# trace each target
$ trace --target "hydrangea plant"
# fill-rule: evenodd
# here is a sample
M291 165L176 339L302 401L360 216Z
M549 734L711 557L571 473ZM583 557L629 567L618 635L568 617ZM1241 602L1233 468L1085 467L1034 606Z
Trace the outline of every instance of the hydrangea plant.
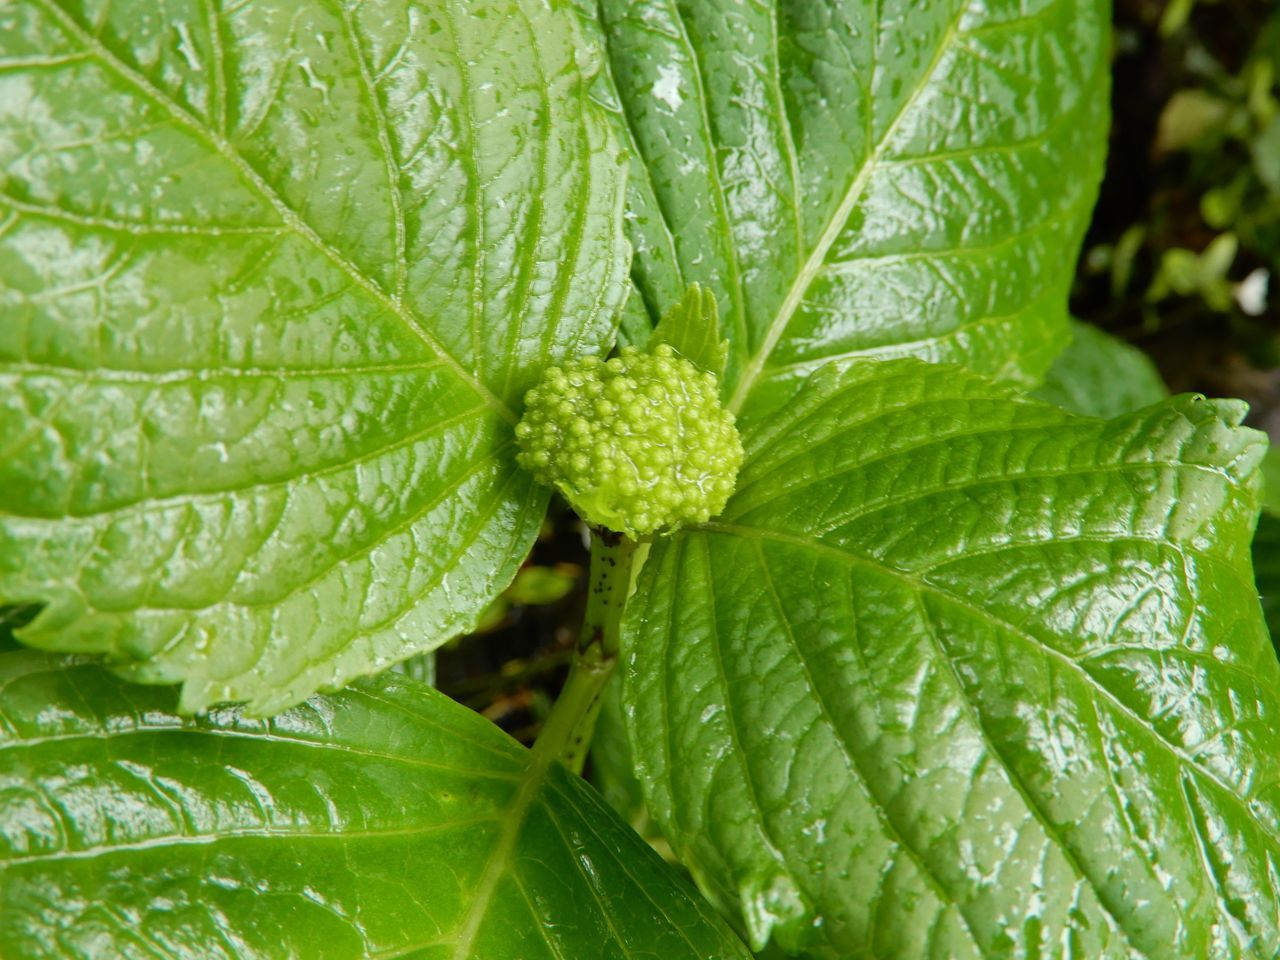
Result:
M687 523L703 523L722 511L732 491L743 453L732 415L721 405L716 377L676 354L669 344L661 343L653 354L642 354L634 347L623 347L619 356L604 362L593 355L547 371L538 385L526 395L526 411L515 432L521 451L516 459L540 482L557 488L587 522L637 539L672 532Z
M0 655L0 954L9 957L590 957L1269 958L1280 954L1280 673L1249 565L1264 443L1234 402L1149 396L1075 413L1027 394L1088 406L1106 341L1058 357L1070 338L1065 294L1099 179L1107 125L1107 10L1101 0L650 0L20 0L0 7L0 602L13 606ZM569 680L531 751L427 686L385 669L470 630L527 556L555 486L595 527L587 605ZM643 809L688 877L660 858L578 775L602 709L595 776L624 810Z

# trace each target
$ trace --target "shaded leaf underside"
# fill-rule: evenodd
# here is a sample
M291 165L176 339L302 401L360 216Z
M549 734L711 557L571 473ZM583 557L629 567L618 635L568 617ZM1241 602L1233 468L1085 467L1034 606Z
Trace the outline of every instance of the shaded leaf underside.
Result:
M62 650L108 653L141 680L184 681L184 710L240 699L264 714L438 643L467 628L512 576L535 534L547 497L515 466L510 426L520 394L547 364L609 344L626 253L619 226L623 175L603 119L585 98L591 71L571 18L526 1L218 4L175 0L147 8L34 0L0 9L0 598L49 605L23 642Z
M1168 396L1168 391L1152 361L1137 348L1087 323L1072 321L1072 342L1058 358L1033 396L1078 414L1106 418L1118 416L1157 402Z
M1256 574L1256 581L1266 622L1274 645L1280 654L1280 517L1264 510L1259 521L1253 544L1252 556Z
M228 709L195 722L172 714L168 690L125 685L97 668L30 652L0 654L0 948L8 956L63 958L126 956L227 960L373 957L424 960L591 957L746 958L746 953L706 904L604 806L595 793L558 765L544 766L488 722L416 682L388 675L303 704L269 721L251 721Z
M1247 559L1257 494L1252 471L1262 451L1260 435L1236 427L1243 405L1184 397L1113 422L1079 419L1048 406L1010 401L958 372L899 361L816 378L783 408L763 393L741 418L749 459L723 518L654 546L629 615L624 701L631 738L651 811L713 899L739 914L751 934L815 956L922 957L1271 957L1280 945L1274 882L1280 858L1280 782L1276 775L1280 674L1259 616Z

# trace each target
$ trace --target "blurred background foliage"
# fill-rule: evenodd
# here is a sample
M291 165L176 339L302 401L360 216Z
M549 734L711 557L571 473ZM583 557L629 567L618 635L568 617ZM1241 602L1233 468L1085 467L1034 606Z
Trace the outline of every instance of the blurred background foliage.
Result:
M1076 314L1150 354L1171 390L1243 397L1252 404L1250 423L1280 436L1280 143L1280 4L1271 0L1115 0L1113 123L1107 171L1098 208L1079 264L1072 305Z

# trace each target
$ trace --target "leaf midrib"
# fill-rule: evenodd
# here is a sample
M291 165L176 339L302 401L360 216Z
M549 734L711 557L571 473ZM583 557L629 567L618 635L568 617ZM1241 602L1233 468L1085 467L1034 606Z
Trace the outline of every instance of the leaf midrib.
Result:
M1069 467L981 476L923 486L908 493L871 499L856 508L825 519L824 534L866 518L912 503L955 494L960 491L972 491L1004 485L1013 486L1023 481L1066 479L1076 475ZM1091 473L1102 475L1117 473L1140 473L1145 469L1161 474L1170 467L1202 472L1230 482L1232 478L1226 471L1202 464L1184 463L1156 460L1100 465L1091 469ZM744 517L819 485L839 480L841 471L830 474L815 475L800 483L774 491L735 517ZM955 436L976 436L980 433L952 435L921 445L921 449L945 444ZM870 461L890 460L896 453ZM997 428L986 432L993 434L1003 432ZM855 469L861 471L864 465L859 463ZM1023 433L1037 428L1022 428Z
M406 225L399 179L399 167L394 155L386 116L366 59L364 46L357 29L351 8L340 2L335 5L344 26L358 69L361 89L367 101L374 120L376 133L388 183L388 196L391 203L395 251L394 255L395 285L391 299L398 307L402 306L407 280ZM210 2L211 30L216 35L217 16Z
M43 362L14 362L0 361L0 378L11 376L24 378L40 376L106 384L124 384L153 387L196 382L205 383L241 380L290 380L357 377L367 375L386 375L406 373L425 373L447 364L442 359L420 361L365 364L336 367L291 366L283 365L271 367L249 366L167 368L163 370L145 370L106 365L89 367Z
M760 541L751 540L772 607L783 626L790 647L804 676L807 689L812 695L821 717L829 726L849 770L861 786L881 825L918 868L928 885L943 904L953 907L967 935L977 951L985 957L987 953L974 931L971 918L960 898L953 895L924 853L907 841L906 834L893 820L887 807L873 789L871 779L863 769L851 744L831 713L826 700L819 691L813 669L793 629Z
M202 504L252 492L256 496L287 488L304 478L310 480L341 473L386 456L392 455L460 425L467 425L485 407L476 405L442 420L433 421L421 430L387 440L368 450L361 451L337 462L327 463L299 473L290 473L270 479L249 482L212 490L143 496L132 500L89 511L73 512L68 508L60 514L45 516L19 514L9 509L0 510L0 514L34 524L80 521L93 526L108 526L108 519L123 513L143 512L156 509L164 510ZM467 469L474 470L498 459L499 455L515 441L513 437L495 445Z
M17 730L3 711L4 694L13 683L44 676L68 679L80 668L96 677L101 667L99 659L92 655L53 655L23 648L0 654L0 729L6 736L18 736ZM346 688L343 696L363 698L389 710L401 713L415 723L433 728L505 762L517 761L523 750L494 728L484 727L493 744L467 736L427 712L410 710L401 703L378 695L364 686L357 685ZM318 748L339 749L355 752L361 749L350 745L339 747L333 741L296 736L285 737L269 732L241 730L226 726L214 728L196 726L170 714L171 727L134 727L99 732L95 735L106 738L134 732L189 732L287 743ZM27 743L55 742L64 739L80 739L88 737L88 730L68 734L53 734ZM414 759L398 754L372 754L394 762L414 763ZM516 768L508 779L519 780L520 773ZM135 717L138 721L146 711L139 706ZM11 745L0 740L0 748ZM432 691L431 697L443 696Z
M762 528L712 522L697 528L698 532L747 539L761 539L790 544L838 559L846 564L861 566L897 580L920 595L931 594L942 600L956 605L1002 630L1013 632L1038 649L1060 661L1081 678L1087 688L1103 698L1119 713L1145 732L1153 743L1171 755L1181 767L1195 773L1231 799L1233 805L1241 811L1274 850L1280 854L1280 840L1245 800L1215 774L1158 734L1140 717L1071 657L1017 625L977 605L971 600L872 558L853 553L804 536Z
M939 345L990 326L1015 320L1035 311L1058 292L1051 286L1046 286L1042 291L1015 311L1004 314L988 314L964 320L950 329L934 335L858 347L820 357L811 357L772 366L770 372L772 376L785 375L855 360L874 360L897 359L914 356L918 359L923 348ZM1012 371L1011 360L1003 370L993 374L997 379L1018 383L1022 378L1022 374Z
M194 726L176 719L171 723L129 727L110 730L97 729L22 738L0 740L0 751L34 749L45 745L114 740L134 736L183 734L290 746L313 750L340 753L397 764L425 768L444 774L515 782L521 779L519 771L486 770L456 767L432 760L374 750L328 740L319 740L264 732ZM490 746L452 733L450 734L474 748L503 760L515 759L510 755L498 753ZM68 667L58 667L34 673L64 674ZM414 713L413 718L420 721L425 718ZM382 705L387 702L374 698L369 698ZM100 668L96 663L91 667L95 671ZM0 688L2 694L6 684Z
M427 825L376 829L293 830L258 826L242 829L221 829L210 833L189 835L179 834L151 837L135 841L99 845L78 850L64 850L53 853L8 857L0 862L0 875L11 869L19 869L30 864L93 860L120 854L124 855L156 849L171 849L177 847L209 847L231 842L261 840L278 841L315 840L345 843L354 840L402 837L418 837L499 822L493 814L448 821L436 820Z
M113 741L133 736L187 734L260 743L281 744L357 756L369 759L424 768L445 774L455 774L461 777L501 780L517 782L520 776L495 770L486 771L458 767L413 757L370 750L330 741L313 740L262 733L187 726L175 723L168 725L153 725L111 730L96 730L0 741L0 751L36 749L51 744L64 744L76 742Z
M781 305L769 325L759 348L751 357L739 379L727 407L736 414L742 407L763 370L764 366L786 329L812 283L825 264L827 254L847 223L848 219L880 163L900 124L929 85L933 75L954 43L961 22L972 0L962 0L939 43L929 64L886 128L880 139L873 145L818 239L810 255L794 279Z
M491 850L479 883L458 928L452 960L466 960L470 957L482 923L500 881L510 870L510 859L518 841L526 819L556 758L545 752L532 752L524 777L507 812L502 831Z
M176 221L150 223L75 213L55 205L33 203L21 200L0 189L0 201L5 207L23 214L92 229L145 237L170 235L179 236L212 237L246 236L277 237L284 232L280 226L246 224L236 225L193 224ZM85 59L90 59L93 54L86 52Z
M575 807L583 816L584 827L591 832L618 868L654 908L667 920L693 952L697 952L696 945L682 927L651 894L647 885L632 871L631 866L599 828L606 810L598 794L591 797L598 808L594 811L583 810L581 800L552 779L547 779L548 793L557 797L567 807ZM598 891L593 878L589 876L580 858L574 857L574 864L585 885L590 889L602 915L613 925L612 917ZM568 832L561 823L554 805L544 800L543 807L547 816L565 843L567 849L573 849L574 845ZM702 899L695 894L694 905L700 915L712 919L718 919Z
M726 257L731 274L727 284L732 302L737 336L731 339L733 344L741 344L744 350L749 341L747 334L746 303L743 287L739 252L730 228L729 207L713 137L707 136L705 146L707 168L712 184L711 198L715 206L717 216L726 226L724 233ZM691 61L696 100L703 129L711 132L711 126L704 74L703 58L694 45L678 5L672 3L671 8L674 21L680 33L680 41Z
M1093 892L1098 905L1127 944L1145 957L1150 957L1146 952L1139 950L1114 907L1108 901L1107 892L1097 878L1086 869L1075 849L1051 821L1038 798L1032 794L1024 779L1006 758L1005 753L989 730L984 718L955 666L954 658L948 655L944 649L921 592L917 597L926 635L935 653L944 663L944 668L954 684L962 703L962 707L977 730L982 742L999 764L1009 783L1033 818L1053 841L1064 859Z
M509 406L460 363L431 332L421 319L407 310L337 249L327 242L288 204L223 136L211 130L108 48L99 38L90 33L54 0L37 0L41 7L53 16L62 28L74 37L111 70L167 112L180 124L194 133L234 167L271 207L286 225L332 262L384 309L399 320L409 332L415 335L453 371L483 402L513 425L519 419ZM384 162L394 162L389 156Z

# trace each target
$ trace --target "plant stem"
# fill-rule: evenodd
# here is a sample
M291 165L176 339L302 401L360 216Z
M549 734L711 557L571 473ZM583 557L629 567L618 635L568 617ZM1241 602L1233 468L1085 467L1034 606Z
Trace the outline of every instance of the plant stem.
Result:
M632 581L632 572L648 551L628 538L612 531L593 529L587 607L567 680L533 748L536 759L557 758L574 773L581 772L599 711L604 689L616 663L619 646L619 626Z

